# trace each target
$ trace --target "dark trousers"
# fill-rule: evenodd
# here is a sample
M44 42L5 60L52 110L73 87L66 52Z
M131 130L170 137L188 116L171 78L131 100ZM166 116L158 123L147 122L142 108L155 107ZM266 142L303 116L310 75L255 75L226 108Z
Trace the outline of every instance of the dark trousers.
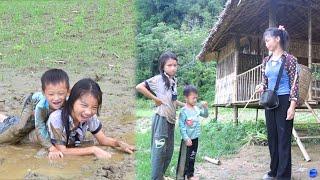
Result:
M151 153L151 176L152 180L162 180L164 179L164 175L170 163L173 154L174 148L174 134L175 124L172 124L168 122L166 118L157 114L153 116L152 128L152 132Z
M287 112L290 105L289 99L289 95L279 95L279 106L275 109L269 110L265 110L266 124L267 125L268 141L269 150L271 159L269 175L277 178L278 179L291 179L291 140L293 124L293 120L286 120Z
M198 146L198 138L194 139L192 139L192 146L186 146L185 141L183 140L181 140L181 144L180 148L178 164L176 173L177 175L177 179L184 179L186 175L188 179L189 178L194 176L194 168L195 160L197 152Z

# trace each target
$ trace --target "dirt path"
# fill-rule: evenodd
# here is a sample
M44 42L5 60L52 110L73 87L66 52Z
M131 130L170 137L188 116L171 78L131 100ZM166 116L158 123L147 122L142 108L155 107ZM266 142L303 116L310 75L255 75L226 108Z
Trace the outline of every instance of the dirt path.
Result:
M268 171L269 167L269 152L267 146L248 146L243 148L238 154L225 158L221 158L221 165L216 165L206 162L196 164L196 175L200 177L200 179L206 179L210 180L215 179L219 180L222 179L238 179L236 180L262 179L262 176ZM320 145L307 145L307 150L313 161L309 162L304 161L302 154L297 146L293 146L292 151L292 165L293 179L298 180L303 180L308 179L308 175L309 169L313 168L317 168L318 172L320 169L320 158L319 154L320 150ZM315 179L320 179L319 177Z

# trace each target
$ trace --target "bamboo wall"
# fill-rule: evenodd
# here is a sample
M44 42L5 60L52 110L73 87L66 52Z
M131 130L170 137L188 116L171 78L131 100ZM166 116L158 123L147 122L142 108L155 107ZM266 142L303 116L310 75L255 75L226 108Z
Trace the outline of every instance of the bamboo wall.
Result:
M237 102L245 102L250 99L251 94L254 92L255 86L261 82L261 65L262 59L268 51L267 50L259 38L249 38L245 37L240 39L239 55L237 64L235 64L235 53L236 51L235 40L229 41L219 52L219 56L217 64L216 89L215 102L216 105L225 105ZM308 46L307 42L300 42L294 41L290 43L289 52L298 58L298 62L304 65L308 65ZM320 72L320 64L318 64L316 69L313 69L313 73L318 75L314 77L312 84L312 98L320 100L320 80L319 76ZM312 47L313 63L320 63L320 44L315 43ZM259 99L259 96L256 96L252 99ZM235 68L237 68L238 74L235 73ZM235 83L237 83L237 89L235 89Z
M222 59L217 62L216 83L216 87L215 104L227 104L232 103L233 99L232 98L234 94L233 89L235 81L236 75L234 71L234 51Z

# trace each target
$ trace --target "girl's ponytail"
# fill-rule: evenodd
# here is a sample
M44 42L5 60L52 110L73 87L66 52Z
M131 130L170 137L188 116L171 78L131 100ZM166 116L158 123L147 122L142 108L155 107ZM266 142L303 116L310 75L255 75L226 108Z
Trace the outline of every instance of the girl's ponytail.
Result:
M274 27L269 27L271 28L266 29L263 35L264 39L267 36L275 37L279 37L280 39L280 45L283 50L287 51L289 44L289 35L287 31L285 30L284 26L280 25L278 28Z

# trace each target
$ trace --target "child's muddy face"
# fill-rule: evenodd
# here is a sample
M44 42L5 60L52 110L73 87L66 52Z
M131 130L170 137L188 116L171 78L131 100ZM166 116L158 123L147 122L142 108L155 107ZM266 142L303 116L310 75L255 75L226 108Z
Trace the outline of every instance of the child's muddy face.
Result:
M198 96L196 93L192 92L187 96L185 97L186 103L190 105L195 106L197 102Z
M176 60L172 59L169 59L164 66L164 72L165 72L170 76L172 77L176 75L174 74L176 74L178 65Z
M90 118L97 114L98 108L98 102L96 98L89 93L82 95L80 98L75 101L71 115L73 119L80 123L87 121Z
M63 105L65 101L69 91L67 87L66 83L62 82L57 84L52 84L50 83L46 85L45 89L44 94L49 104L49 107L54 110L60 109Z

